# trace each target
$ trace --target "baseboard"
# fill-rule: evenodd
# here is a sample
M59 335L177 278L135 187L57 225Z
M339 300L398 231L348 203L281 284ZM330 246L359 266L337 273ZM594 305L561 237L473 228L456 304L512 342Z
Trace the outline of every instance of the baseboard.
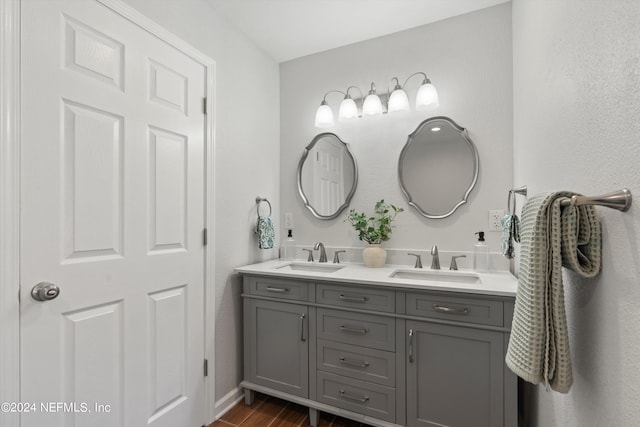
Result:
M216 420L223 416L227 412L236 404L241 401L244 397L244 392L242 388L236 387L220 399L215 402L215 416Z

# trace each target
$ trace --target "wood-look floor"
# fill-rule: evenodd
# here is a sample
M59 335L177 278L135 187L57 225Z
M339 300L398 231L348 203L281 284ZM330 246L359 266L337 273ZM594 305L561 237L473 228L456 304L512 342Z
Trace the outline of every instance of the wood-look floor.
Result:
M256 399L252 405L248 406L241 402L237 404L209 427L304 427L309 426L308 408L294 403L256 393ZM368 427L368 425L321 412L318 427Z

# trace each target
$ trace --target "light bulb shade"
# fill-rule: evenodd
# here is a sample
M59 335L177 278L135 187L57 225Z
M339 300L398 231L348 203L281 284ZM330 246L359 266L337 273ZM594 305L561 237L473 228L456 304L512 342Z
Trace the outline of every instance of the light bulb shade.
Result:
M410 107L409 106L409 101L407 95L405 91L401 89L395 89L391 94L389 99L388 108L388 112L391 113L403 111L409 111Z
M371 94L371 93L364 99L363 110L363 115L367 116L374 115L383 114L382 104L380 99L375 93Z
M319 128L324 128L332 126L334 123L334 118L333 113L330 107L324 101L318 108L316 113L315 120L315 126Z
M435 87L430 83L426 83L421 85L418 91L416 98L416 110L424 111L439 107L439 100L437 91Z
M339 110L339 121L346 121L358 118L358 113L357 106L354 100L350 98L344 98L340 105Z

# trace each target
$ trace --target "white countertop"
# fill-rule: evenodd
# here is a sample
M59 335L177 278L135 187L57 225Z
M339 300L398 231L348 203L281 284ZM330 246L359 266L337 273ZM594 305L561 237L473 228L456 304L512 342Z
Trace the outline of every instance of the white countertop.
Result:
M290 261L278 259L235 268L237 273L308 280L317 280L327 282L344 282L358 284L387 286L401 288L422 289L501 296L515 297L517 288L517 280L511 273L503 271L495 271L484 273L461 269L457 271L441 270L435 270L436 274L441 276L444 280L432 280L389 277L398 270L409 273L416 272L435 272L429 268L415 269L405 265L386 265L381 268L370 268L358 263L350 263L334 264L330 263L322 264L318 268L325 266L328 268L342 266L338 271L324 272L293 270L287 269L287 265L294 264L303 266L308 265L317 266L318 262L309 263L304 261ZM462 276L471 277L476 274L482 283L461 283L450 281L457 274Z

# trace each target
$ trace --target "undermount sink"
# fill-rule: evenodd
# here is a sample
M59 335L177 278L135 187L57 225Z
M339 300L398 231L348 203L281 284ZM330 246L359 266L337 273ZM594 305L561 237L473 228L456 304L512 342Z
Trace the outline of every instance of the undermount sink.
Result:
M291 263L285 264L281 266L276 267L277 270L286 271L316 272L317 273L332 273L341 269L345 267L342 265L312 263L308 262L306 263Z
M460 283L467 284L482 284L480 278L477 274L473 273L453 271L432 271L415 269L417 270L396 270L390 274L390 278L418 280L434 282Z

